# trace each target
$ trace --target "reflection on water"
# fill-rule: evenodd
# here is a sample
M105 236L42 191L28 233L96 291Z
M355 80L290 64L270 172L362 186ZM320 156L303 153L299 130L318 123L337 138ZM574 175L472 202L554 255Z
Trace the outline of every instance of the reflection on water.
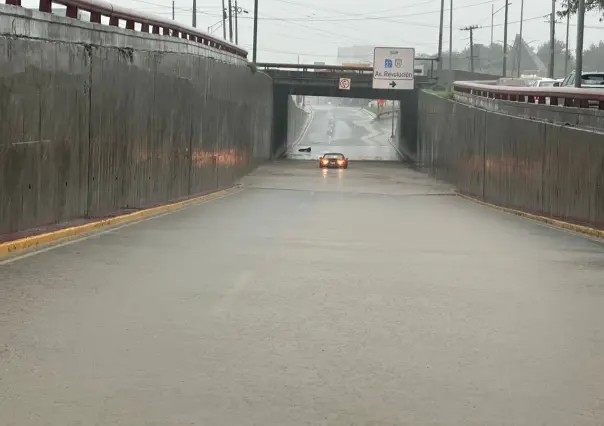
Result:
M335 152L341 153L348 157L351 161L397 161L400 159L395 149L391 146L342 146L321 145L317 146L312 146L311 152L298 152L297 148L290 150L287 154L287 158L298 160L317 160L326 153Z
M287 152L287 158L299 160L317 160L326 153L335 152L343 154L352 161L396 161L400 160L397 150L390 142L391 132L391 120L378 120L361 107L312 106L312 119L301 139L292 143ZM310 152L300 152L301 148L307 151L310 147Z

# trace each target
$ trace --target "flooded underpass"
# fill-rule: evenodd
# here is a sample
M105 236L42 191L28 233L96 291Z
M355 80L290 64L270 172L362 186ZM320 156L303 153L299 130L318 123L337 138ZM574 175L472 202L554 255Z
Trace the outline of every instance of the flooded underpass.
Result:
M324 154L330 152L342 153L352 161L372 160L376 161L397 161L401 158L392 142L392 136L394 128L393 121L396 117L396 113L385 114L380 117L376 114L377 108L375 101L355 99L351 101L347 99L306 97L298 107L305 109L308 114L306 125L296 139L288 141L287 158L302 160L315 160ZM394 105L395 111L398 106Z

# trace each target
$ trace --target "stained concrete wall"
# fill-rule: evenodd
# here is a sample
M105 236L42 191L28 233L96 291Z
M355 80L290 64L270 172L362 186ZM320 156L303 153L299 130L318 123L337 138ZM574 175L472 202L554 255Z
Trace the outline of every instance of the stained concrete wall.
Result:
M562 219L604 228L604 133L551 124L488 111L422 92L419 97L419 119L418 141L424 166L436 176L454 184L463 192L495 204Z
M398 144L398 151L403 154L405 160L417 163L418 159L417 139L418 123L418 96L419 90L416 89L407 93L404 99L400 101L400 114L398 114L396 125L396 136Z
M300 138L308 123L310 112L304 107L297 104L290 95L288 103L288 125L287 144L288 146L294 144Z
M272 111L272 81L265 75L252 73L241 58L224 54L186 40L143 34L2 5L0 14L0 235L82 218L93 218L179 199L229 185L270 155Z

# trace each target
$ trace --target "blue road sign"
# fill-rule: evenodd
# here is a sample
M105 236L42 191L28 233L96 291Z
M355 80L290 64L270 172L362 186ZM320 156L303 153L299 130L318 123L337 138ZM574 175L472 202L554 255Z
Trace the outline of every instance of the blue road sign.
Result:
M386 68L392 68L393 64L391 59L385 59L384 66Z

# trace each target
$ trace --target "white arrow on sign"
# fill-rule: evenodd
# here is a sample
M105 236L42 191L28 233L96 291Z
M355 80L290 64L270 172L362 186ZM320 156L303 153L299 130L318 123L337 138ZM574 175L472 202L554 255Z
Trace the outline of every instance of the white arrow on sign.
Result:
M340 78L339 81L339 89L342 90L350 90L351 86L351 79L349 78Z

